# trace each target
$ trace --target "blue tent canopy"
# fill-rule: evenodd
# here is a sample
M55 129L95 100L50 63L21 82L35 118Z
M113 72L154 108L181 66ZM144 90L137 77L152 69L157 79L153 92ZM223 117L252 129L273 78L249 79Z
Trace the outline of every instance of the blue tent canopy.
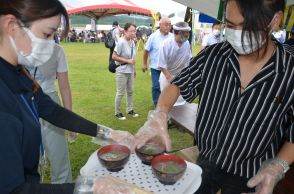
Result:
M212 17L202 13L200 13L199 16L199 22L206 23L217 23L220 21Z

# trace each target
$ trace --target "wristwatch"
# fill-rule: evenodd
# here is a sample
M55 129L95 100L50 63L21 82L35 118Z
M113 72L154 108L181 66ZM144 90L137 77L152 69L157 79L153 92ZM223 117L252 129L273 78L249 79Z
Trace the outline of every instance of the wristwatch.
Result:
M110 129L106 127L101 125L97 125L97 137L105 138L103 139L109 138L111 130Z
M272 162L278 164L283 168L283 172L286 173L290 168L287 162L283 160L275 158L276 159L272 159Z

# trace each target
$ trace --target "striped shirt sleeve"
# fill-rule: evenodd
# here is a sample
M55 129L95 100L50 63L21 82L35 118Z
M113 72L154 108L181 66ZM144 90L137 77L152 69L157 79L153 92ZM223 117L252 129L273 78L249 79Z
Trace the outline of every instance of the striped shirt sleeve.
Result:
M287 113L287 117L286 120L288 124L289 122L289 127L287 124L286 133L286 137L285 137L288 142L294 143L294 105L292 105L288 114Z
M201 95L202 85L202 74L204 66L205 60L205 50L201 51L198 55L191 59L189 66L185 68L173 79L171 83L174 84L180 88L180 92L182 96L187 102L192 102L200 93Z

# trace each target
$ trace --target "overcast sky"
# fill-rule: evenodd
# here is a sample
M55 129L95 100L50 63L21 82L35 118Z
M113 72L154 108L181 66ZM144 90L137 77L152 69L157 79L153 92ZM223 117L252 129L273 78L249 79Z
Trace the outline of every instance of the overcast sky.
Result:
M171 0L137 0L139 3L145 7L152 8L160 12L161 14L168 15L175 12L182 11L186 9L186 6L183 5Z

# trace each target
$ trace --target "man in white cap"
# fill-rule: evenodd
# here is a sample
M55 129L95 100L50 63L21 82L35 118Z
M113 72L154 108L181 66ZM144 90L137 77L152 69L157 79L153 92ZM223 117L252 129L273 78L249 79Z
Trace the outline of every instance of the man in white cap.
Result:
M191 28L189 27L188 23L184 22L177 22L173 27L174 36L172 36L164 40L160 48L159 55L158 66L161 70L160 79L159 77L160 87L161 91L169 84L176 75L180 73L183 68L187 67L192 56L190 44L188 40L190 35ZM174 106L185 104L185 100L180 96Z

